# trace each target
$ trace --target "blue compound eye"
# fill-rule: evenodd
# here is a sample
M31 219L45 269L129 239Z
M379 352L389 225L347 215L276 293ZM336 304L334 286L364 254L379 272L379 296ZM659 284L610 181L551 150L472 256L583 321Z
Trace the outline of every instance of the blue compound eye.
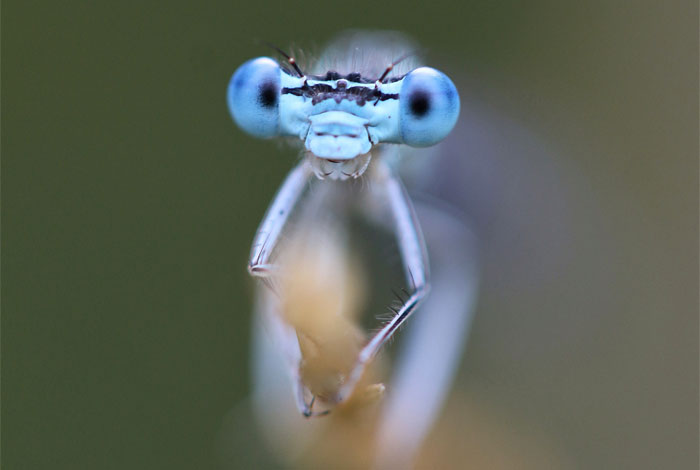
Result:
M280 68L275 60L265 57L250 60L239 67L230 80L227 93L227 100L232 117L241 129L257 137L271 137L278 134L279 114L280 79Z
M410 72L403 80L400 93L400 128L403 142L414 147L424 147L436 144L448 135L454 126L459 115L460 103L457 91L451 80L444 74L434 69L426 67L421 67Z

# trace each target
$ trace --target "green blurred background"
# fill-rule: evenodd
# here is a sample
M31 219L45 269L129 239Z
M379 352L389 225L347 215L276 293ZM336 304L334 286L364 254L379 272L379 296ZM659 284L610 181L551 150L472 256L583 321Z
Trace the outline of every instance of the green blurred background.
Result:
M566 265L567 284L578 283L577 296L556 288L523 294L495 291L487 275L459 385L484 399L506 419L538 430L572 468L697 468L698 456L698 154L698 2L557 2L553 1L304 3L276 2L2 2L2 468L213 468L217 463L216 440L226 415L247 397L252 284L244 268L252 236L277 186L295 158L292 151L244 136L232 123L223 98L233 69L249 58L269 54L256 40L317 50L338 31L349 27L402 30L424 45L435 63L499 113L522 123L560 154L598 204L577 209L605 213L605 230L591 231L607 251L587 250L586 259ZM586 292L586 280L596 276L599 265L609 283L608 300L575 341L575 355L562 340L554 350L529 350L537 334L529 330L526 343L506 358L506 345L520 335L508 318L564 309L581 296L597 297L598 291ZM573 207L570 218L589 217ZM573 359L562 365L557 355Z

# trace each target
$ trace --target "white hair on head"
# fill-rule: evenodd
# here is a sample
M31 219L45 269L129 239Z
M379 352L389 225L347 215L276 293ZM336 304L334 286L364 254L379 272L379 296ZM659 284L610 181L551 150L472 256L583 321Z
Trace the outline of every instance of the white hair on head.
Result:
M400 77L421 65L419 58L416 53L419 49L415 42L402 33L390 31L372 31L350 30L336 37L323 52L312 70L313 74L322 75L331 70L343 75L354 73L360 73L363 78L376 80L384 73L388 66L400 60L386 78Z

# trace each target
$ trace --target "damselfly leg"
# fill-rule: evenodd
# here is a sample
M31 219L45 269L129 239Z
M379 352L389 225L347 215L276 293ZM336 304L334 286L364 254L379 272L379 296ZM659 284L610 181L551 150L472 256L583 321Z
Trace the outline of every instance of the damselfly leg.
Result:
M334 403L339 403L345 400L351 395L362 375L367 364L374 358L381 348L392 336L416 309L428 291L428 265L425 244L413 207L400 180L389 167L380 162L368 177L372 178L372 197L380 199L377 203L387 202L390 209L393 221L392 227L397 240L408 286L412 289L404 303L394 313L394 317L379 330L361 350L355 363L335 396L329 400ZM249 271L255 276L267 281L268 286L274 290L274 274L280 270L271 258L289 216L300 199L311 174L307 163L303 162L291 171L273 201L256 234L249 263ZM305 416L312 416L311 406L303 397L305 393L297 372L292 374L297 376L296 392L297 404Z

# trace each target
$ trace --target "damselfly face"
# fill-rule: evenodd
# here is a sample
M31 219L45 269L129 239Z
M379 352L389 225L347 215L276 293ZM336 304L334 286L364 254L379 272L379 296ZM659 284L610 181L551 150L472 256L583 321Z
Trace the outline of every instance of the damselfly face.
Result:
M446 75L432 68L420 66L401 76L391 76L394 66L401 60L388 63L382 76L364 76L360 70L343 75L330 69L323 75L305 75L291 57L289 61L293 71L281 66L268 56L247 61L235 72L230 82L227 95L229 107L234 120L243 130L255 136L266 138L281 136L298 138L303 141L316 175L321 178L343 179L361 176L369 165L371 149L381 143L405 144L415 147L431 146L442 140L453 128L458 118L460 103L455 86Z

